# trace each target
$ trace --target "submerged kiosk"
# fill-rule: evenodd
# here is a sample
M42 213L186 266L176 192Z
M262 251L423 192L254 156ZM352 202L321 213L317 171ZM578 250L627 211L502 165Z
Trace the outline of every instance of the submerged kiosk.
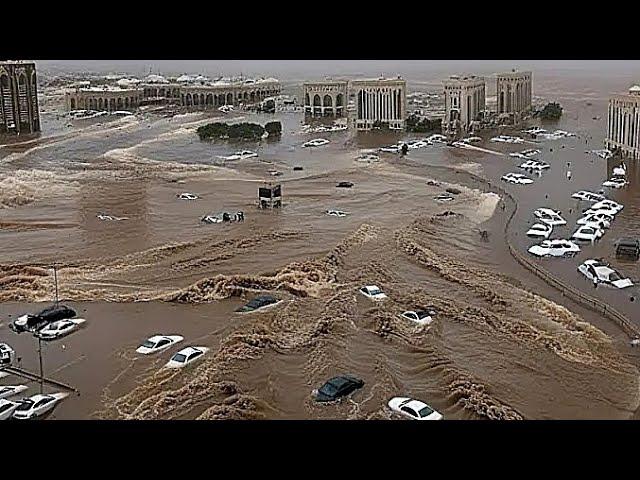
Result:
M268 208L280 208L282 205L281 184L274 185L269 184L259 188L259 208L265 209Z

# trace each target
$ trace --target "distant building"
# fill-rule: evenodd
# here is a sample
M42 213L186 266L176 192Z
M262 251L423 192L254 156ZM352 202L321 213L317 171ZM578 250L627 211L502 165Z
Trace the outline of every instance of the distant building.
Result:
M624 155L636 159L640 158L640 85L635 85L629 89L628 94L615 95L610 98L608 110L608 131L605 143L606 148L613 150L618 150Z
M532 105L532 76L531 72L519 72L515 71L507 73L502 73L497 75L497 113L502 114L506 113L511 114L516 114L517 117L530 110Z
M345 80L325 80L327 81L309 82L305 82L303 86L304 108L305 114L316 116L330 116L341 117L346 115L346 109L348 97L348 86L349 82Z
M37 92L37 80L35 63L16 61L18 62L0 62L0 133L34 133L40 131L40 125Z
M484 78L473 75L468 75L462 76L454 75L444 81L445 113L442 124L445 132L451 134L471 131L473 127L481 118L481 112L484 112L486 103L486 84Z
M404 129L407 110L407 88L405 80L399 77L394 79L387 79L383 78L366 80L350 80L349 91L350 102L353 101L353 108L350 115L351 124L358 130L370 130L379 125L384 125L391 129Z
M65 93L65 101L67 110L77 110L116 111L133 109L138 107L142 100L143 96L143 89L138 87L118 88L107 86L102 86L98 87L88 87L76 88L74 91Z

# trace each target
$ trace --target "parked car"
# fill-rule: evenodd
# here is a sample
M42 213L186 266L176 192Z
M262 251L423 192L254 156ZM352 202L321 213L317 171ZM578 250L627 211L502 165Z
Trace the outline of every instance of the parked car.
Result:
M69 395L66 393L53 393L51 394L38 394L20 401L20 405L16 409L13 414L13 419L30 419L40 417L52 411L58 403Z
M63 305L54 305L44 309L38 313L34 314L26 314L21 316L9 325L12 330L17 333L28 332L35 332L52 322L64 319L72 318L76 316L76 312L72 309Z
M0 385L0 399L5 399L9 397L16 396L29 388L25 385Z
M589 241L593 242L599 239L603 236L604 232L603 230L597 227L590 225L582 225L572 234L572 239L579 240Z
M607 209L614 210L619 213L624 207L623 205L612 200L608 199L605 199L592 205L591 209L596 210L603 209Z
M183 341L184 337L177 335L154 335L145 340L136 350L137 353L147 355L159 352L171 347L179 342Z
M347 396L364 386L364 381L351 375L341 375L332 378L318 389L313 391L313 395L318 402L330 402L338 400Z
M602 195L596 193L588 191L579 191L572 194L571 197L578 200L584 201L595 202L599 202L607 198Z
M613 286L620 289L629 287L633 285L632 281L628 278L624 278L607 264L598 259L587 260L578 267L578 271L595 283L602 283Z
M542 257L552 256L556 257L569 256L574 256L580 251L580 247L576 244L568 240L560 239L553 240L544 240L541 244L530 247L528 251L534 255Z
M37 336L44 340L51 340L59 338L69 334L80 327L79 326L86 322L86 320L81 318L73 318L71 319L64 319L53 322L47 325L36 333Z
M522 174L516 173L507 173L501 177L501 180L508 183L525 185L523 184L529 184L533 183L533 180L526 176Z
M0 420L6 420L12 417L13 414L20 404L21 403L9 401L4 399L0 399Z
M13 348L9 345L5 343L0 343L0 366L10 365L14 362L15 358L15 352Z
M359 292L366 297L373 300L382 300L388 297L383 293L380 288L374 285L366 286L359 289Z
M549 225L555 226L558 225L565 225L566 221L561 217L560 212L547 208L538 208L533 212L535 217L536 217L541 221Z
M553 226L551 225L540 223L535 223L526 233L526 235L532 237L541 237L547 240L551 234L553 230Z
M442 420L444 416L424 402L406 397L393 397L388 403L389 408L394 412L399 414L407 418L415 420Z

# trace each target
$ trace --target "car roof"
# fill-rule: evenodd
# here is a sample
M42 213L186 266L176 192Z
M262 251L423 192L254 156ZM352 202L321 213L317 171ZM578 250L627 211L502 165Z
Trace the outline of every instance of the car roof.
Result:
M49 395L45 394L37 394L27 399L32 401L35 403L41 400L46 399L53 398Z
M378 286L374 285L368 285L364 287L367 289L370 290L381 290Z
M183 349L176 353L176 354L180 354L189 355L195 352L202 352L201 350L191 346Z
M402 407L409 407L416 411L417 412L424 408L429 406L425 403L421 401L413 399L410 399L401 404Z
M147 339L152 342L157 342L161 340L162 339L167 338L166 336L162 335L155 335Z

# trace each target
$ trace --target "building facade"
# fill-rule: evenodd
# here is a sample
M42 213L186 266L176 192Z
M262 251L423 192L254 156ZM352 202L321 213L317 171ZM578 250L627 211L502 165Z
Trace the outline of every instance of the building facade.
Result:
M497 114L515 114L520 115L530 110L532 105L532 76L531 72L519 72L515 71L507 73L502 73L497 75Z
M106 87L94 87L78 88L74 91L65 93L65 101L67 110L71 111L76 110L116 111L133 109L139 106L143 98L143 89L138 87L126 88Z
M40 132L40 124L37 91L37 81L35 63L23 62L0 62L0 133L12 133L16 134Z
M623 155L636 159L640 158L640 86L636 85L630 88L627 95L615 95L609 100L608 115L608 129L605 147L611 150L618 150Z
M353 102L353 107L350 112L350 123L357 130L370 130L380 124L388 125L389 129L405 129L407 102L406 81L399 77L394 79L387 79L383 78L366 80L351 80L349 87L349 93L350 103Z
M315 116L330 116L341 117L346 115L346 108L348 100L348 88L349 82L345 80L338 80L334 81L328 80L327 81L307 82L303 84L303 88L304 108L305 114Z
M484 78L471 75L460 76L455 75L444 81L444 95L445 103L444 108L445 112L442 124L444 131L449 134L453 134L471 131L480 119L486 107L486 83Z

